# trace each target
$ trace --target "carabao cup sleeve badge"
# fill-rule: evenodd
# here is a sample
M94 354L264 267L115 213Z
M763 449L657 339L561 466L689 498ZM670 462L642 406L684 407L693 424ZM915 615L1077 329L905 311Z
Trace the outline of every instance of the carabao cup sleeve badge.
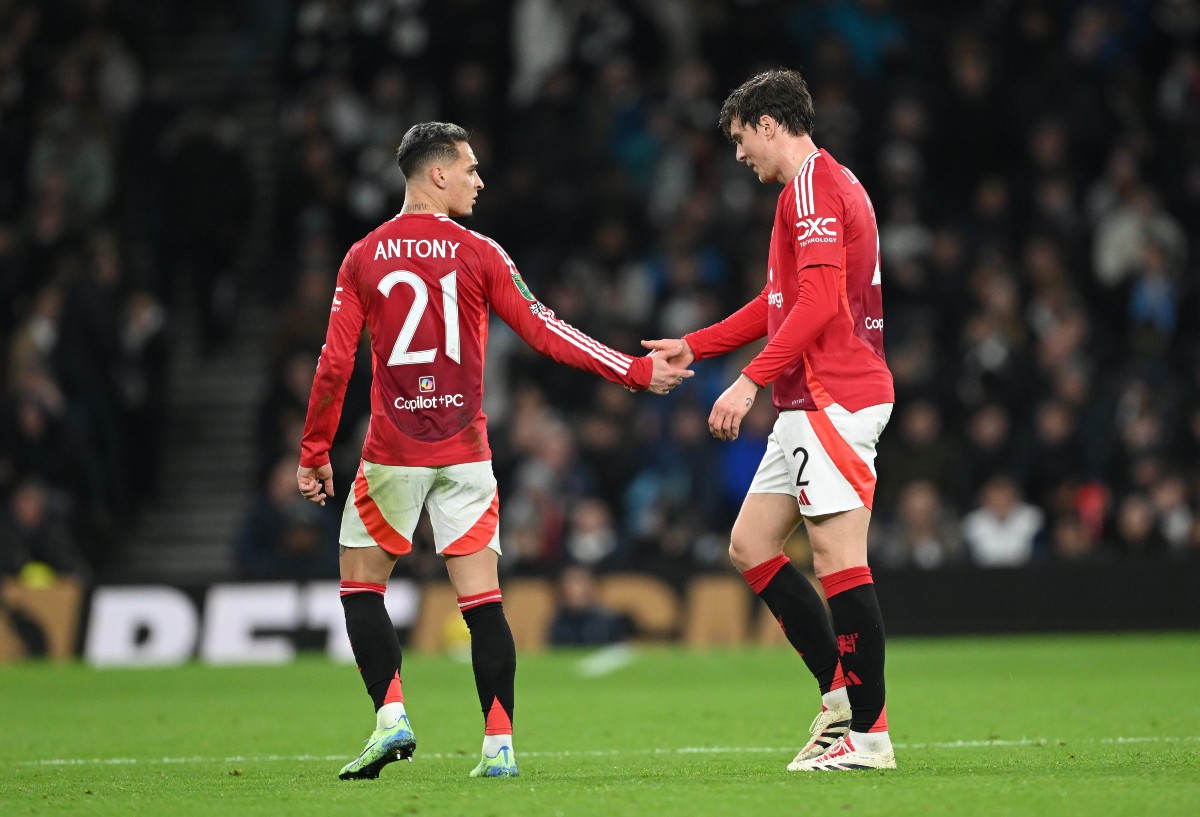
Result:
M524 298L529 301L534 301L535 299L519 273L514 272L511 275L513 282Z

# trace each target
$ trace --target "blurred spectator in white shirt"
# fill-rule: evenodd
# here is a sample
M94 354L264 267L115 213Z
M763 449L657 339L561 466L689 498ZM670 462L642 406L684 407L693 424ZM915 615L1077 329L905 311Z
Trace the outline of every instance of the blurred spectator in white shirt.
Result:
M975 564L982 567L1017 567L1029 564L1034 558L1037 540L1043 528L1044 514L1040 509L1023 501L1013 480L1002 474L987 480L981 492L980 507L967 514L963 521L962 530L969 558Z

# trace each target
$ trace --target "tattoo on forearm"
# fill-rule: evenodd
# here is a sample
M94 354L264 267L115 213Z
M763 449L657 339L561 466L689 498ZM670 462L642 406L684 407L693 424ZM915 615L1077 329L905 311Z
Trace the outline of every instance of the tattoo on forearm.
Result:
M746 398L745 401L745 405L748 410L752 405L753 403L753 398Z

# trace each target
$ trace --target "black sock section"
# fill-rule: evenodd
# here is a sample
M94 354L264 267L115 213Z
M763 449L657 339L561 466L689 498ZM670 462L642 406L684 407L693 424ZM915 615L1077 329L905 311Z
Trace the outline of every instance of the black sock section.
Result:
M382 594L374 592L360 592L341 596L350 643L364 683L377 711L382 707L390 684L401 668L402 654L395 628L387 612Z
M781 626L788 640L801 656L809 670L817 680L822 694L828 692L834 680L838 662L838 650L829 618L820 596L800 571L790 562L783 566L758 594L767 605Z
M830 607L849 698L853 713L851 729L857 732L868 732L877 723L885 703L884 665L885 661L885 636L881 613L873 583L866 583L838 593L828 599Z
M491 712L493 702L498 702L507 717L510 727L513 718L516 659L515 645L501 602L489 602L463 610L462 615L470 631L472 664L479 698L486 725L495 725L496 717Z

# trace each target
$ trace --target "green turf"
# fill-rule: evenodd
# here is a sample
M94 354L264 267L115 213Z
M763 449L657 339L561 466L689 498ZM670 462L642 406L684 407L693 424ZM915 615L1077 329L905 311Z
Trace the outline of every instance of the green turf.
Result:
M409 655L404 674L409 713L419 741L415 762L390 764L378 781L341 782L335 777L373 727L370 706L353 668L314 657L278 667L107 670L39 664L0 667L0 814L119 815L449 815L511 817L566 815L966 815L1196 815L1200 809L1200 634L893 640L889 645L889 717L900 768L894 772L800 775L784 772L815 710L816 696L799 660L787 648L692 653L666 648L638 648L627 665L594 677L583 671L588 652L522 657L518 672L517 752L522 775L516 780L472 780L466 775L476 762L482 723L469 666L445 657Z

